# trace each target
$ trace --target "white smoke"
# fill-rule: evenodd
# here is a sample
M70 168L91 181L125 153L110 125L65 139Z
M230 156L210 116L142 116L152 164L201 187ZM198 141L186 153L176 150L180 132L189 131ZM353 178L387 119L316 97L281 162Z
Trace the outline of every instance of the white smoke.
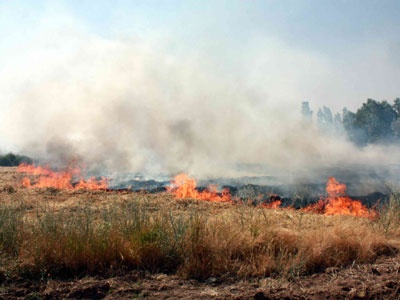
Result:
M60 166L79 160L90 168L112 171L164 172L171 173L183 171L197 175L234 176L234 164L263 164L272 172L293 172L306 169L315 169L329 165L353 163L389 162L399 158L385 148L373 147L359 150L343 137L325 135L300 118L300 103L327 87L334 68L322 57L292 48L277 39L256 38L242 48L243 52L226 60L223 55L182 46L171 38L147 40L141 38L131 39L106 38L87 33L79 26L66 26L63 22L62 30L42 28L14 54L0 80L0 87L10 104L1 122L1 135L23 153Z

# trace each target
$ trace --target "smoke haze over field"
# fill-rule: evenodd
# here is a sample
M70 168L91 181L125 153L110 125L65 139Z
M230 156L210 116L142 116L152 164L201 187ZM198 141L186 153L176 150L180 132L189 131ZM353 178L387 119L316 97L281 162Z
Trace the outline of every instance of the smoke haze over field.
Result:
M124 13L124 4L114 7L110 19L103 19L111 25L107 30L98 27L97 22L86 20L75 8L64 3L56 5L43 2L44 11L35 10L28 24L30 31L21 38L9 37L1 48L0 93L4 108L1 118L2 148L10 148L62 167L75 159L91 168L122 172L130 171L174 173L184 171L200 176L234 176L236 164L260 164L283 173L351 163L377 165L400 161L397 147L371 146L359 150L342 136L324 134L300 118L301 102L308 100L314 110L323 105L339 110L344 106L354 109L369 97L394 99L398 95L399 77L398 58L393 55L400 43L389 35L374 43L366 36L362 43L337 55L323 48L316 39L309 47L286 34L272 32L268 24L252 25L249 16L240 13L244 7L255 14L256 8L235 1L231 12L220 1L213 9L202 7L198 16L191 18L198 7L175 7L178 22L160 12L159 19L152 21L144 20L144 14L157 9L156 4L140 9L131 7ZM17 26L19 14L11 4L0 13L0 19L8 12L8 21L17 27L16 32L24 32L24 24ZM300 15L304 7L291 2L290 6ZM276 3L270 2L270 8L281 11ZM235 24L235 19L244 21L243 28ZM123 23L124 17L135 21ZM128 32L124 26L133 26ZM300 22L306 32L308 27ZM354 11L350 7L349 18Z

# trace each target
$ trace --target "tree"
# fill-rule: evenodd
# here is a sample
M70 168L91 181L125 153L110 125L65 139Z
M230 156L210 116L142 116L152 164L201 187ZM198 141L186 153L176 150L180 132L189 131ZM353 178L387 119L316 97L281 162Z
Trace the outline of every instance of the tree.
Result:
M343 127L346 131L348 136L351 141L358 145L362 145L366 143L367 141L364 132L359 128L355 126L356 114L350 111L345 107L342 114L343 116Z
M393 121L397 119L398 115L394 108L386 101L379 102L372 99L368 99L367 103L363 103L362 107L358 109L355 116L354 125L365 133L367 139L367 143L374 143L378 142L387 141L394 138L392 127Z
M400 116L400 98L396 98L394 101L393 107L395 111L396 111L398 116Z
M306 100L305 102L302 102L302 108L301 112L304 119L308 121L311 121L312 119L313 111L310 109L309 104Z
M26 156L22 155L14 154L10 152L10 153L4 155L0 155L0 166L17 166L22 163L32 163L32 159Z
M318 125L323 131L332 132L334 129L333 119L333 115L331 111L328 107L324 106L321 108L323 109L319 108L317 115L317 121Z
M394 120L391 125L391 128L393 132L395 138L400 139L400 118L398 118Z
M337 112L334 117L333 122L335 129L338 132L343 132L343 122L341 114Z
M391 128L396 139L399 140L400 138L400 98L396 98L394 101L393 107L397 114L397 118L394 120L393 121L391 125Z

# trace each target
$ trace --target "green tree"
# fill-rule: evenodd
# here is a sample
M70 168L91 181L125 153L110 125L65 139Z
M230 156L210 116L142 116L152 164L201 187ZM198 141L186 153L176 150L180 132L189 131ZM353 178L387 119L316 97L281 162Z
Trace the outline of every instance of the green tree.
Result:
M394 101L393 107L395 111L396 111L398 116L400 116L400 98L396 98Z
M345 129L350 140L356 144L359 145L365 144L367 141L365 134L361 129L355 126L356 117L356 113L352 112L345 107L342 114L343 116L343 128Z
M394 135L397 140L399 140L400 138L400 118L398 118L394 120L391 125L392 130Z
M386 141L392 139L394 136L391 124L396 120L398 116L395 110L387 101L383 101L379 102L372 99L368 99L356 113L355 126L363 130L366 134L368 143L375 143L381 141Z
M26 156L22 155L15 154L10 152L10 153L4 155L0 155L0 166L17 166L22 163L31 163L33 162L32 159Z

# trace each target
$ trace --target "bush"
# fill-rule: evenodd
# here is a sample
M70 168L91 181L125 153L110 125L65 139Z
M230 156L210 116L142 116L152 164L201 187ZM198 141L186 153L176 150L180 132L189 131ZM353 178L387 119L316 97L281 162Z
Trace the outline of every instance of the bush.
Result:
M30 157L22 155L14 154L10 152L10 153L4 155L0 155L0 166L17 166L22 163L32 164L33 160Z

